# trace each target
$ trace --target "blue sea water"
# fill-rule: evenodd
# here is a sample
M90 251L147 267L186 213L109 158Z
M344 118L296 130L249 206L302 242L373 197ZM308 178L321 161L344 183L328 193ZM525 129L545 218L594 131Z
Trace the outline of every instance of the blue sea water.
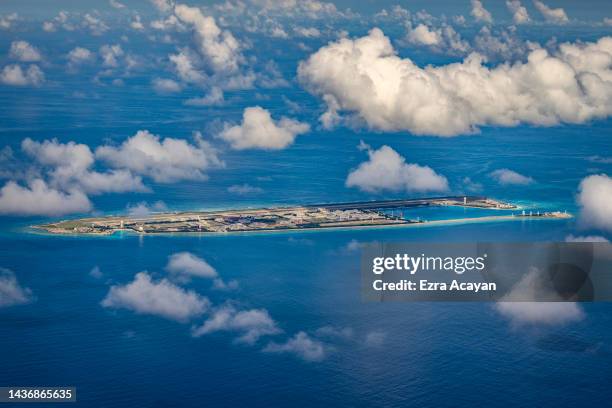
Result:
M105 407L298 406L468 407L477 406L606 406L612 396L612 310L609 304L583 304L585 319L560 327L516 327L497 313L492 303L362 303L360 296L359 253L351 243L377 241L447 242L454 241L563 241L567 235L590 234L575 220L498 222L411 228L204 236L163 236L61 237L32 233L27 227L47 218L0 218L0 266L14 271L22 286L30 288L35 298L30 304L0 309L0 385L74 385L80 405ZM207 181L170 184L149 183L154 193L105 195L92 198L98 213L118 213L130 203L161 200L172 210L351 201L402 197L406 194L371 195L344 186L347 173L367 158L356 147L361 139L376 148L386 143L412 162L430 166L447 177L454 193L473 193L464 182L465 176L481 186L475 192L537 209L578 211L575 198L580 180L589 174L612 173L612 164L590 161L591 156L610 157L610 119L587 124L552 127L483 128L480 134L450 138L419 137L342 128L331 132L316 128L288 149L276 152L249 151L237 152L219 146L226 168L210 171ZM22 138L72 140L95 146L109 140L118 143L142 128L163 136L188 138L194 129L208 133L223 120L238 120L243 107L259 103L277 116L288 114L283 95L303 108L290 116L312 122L321 111L316 100L298 87L266 90L263 95L245 91L229 93L227 105L210 109L182 105L185 96L161 96L150 93L150 73L137 74L125 80L125 88L93 86L88 76L70 77L49 67L47 74L53 85L36 90L0 88L0 141L18 153ZM111 285L129 283L140 270L163 279L168 255L187 250L207 260L225 280L238 280L239 288L231 293L212 290L210 280L195 279L184 285L208 297L217 305L230 299L247 308L265 308L282 329L278 342L304 330L315 338L317 329L328 326L350 330L351 336L316 337L326 345L326 357L320 362L305 361L293 355L263 353L267 338L252 346L235 343L236 333L221 332L197 338L190 336L191 325L100 306ZM536 182L522 187L500 186L487 175L498 168L509 168L532 177ZM431 220L481 212L466 209L417 209L413 215ZM281 71L291 79L302 54L296 50L278 58ZM239 197L226 191L230 185L245 183L261 188L263 193ZM78 44L74 38L47 46L70 48ZM89 275L98 266L102 279Z

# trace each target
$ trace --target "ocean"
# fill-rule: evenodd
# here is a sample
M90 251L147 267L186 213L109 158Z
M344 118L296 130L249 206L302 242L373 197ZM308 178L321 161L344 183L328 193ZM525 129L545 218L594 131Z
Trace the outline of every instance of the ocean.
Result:
M360 297L359 245L366 242L563 241L569 235L590 235L577 218L565 220L531 220L402 228L215 235L179 235L145 236L124 233L108 237L63 237L34 233L28 226L60 217L5 217L0 218L0 267L10 269L32 294L32 302L0 309L0 384L20 386L76 386L79 404L99 407L306 406L398 407L415 406L457 407L488 406L521 407L606 406L612 395L612 307L605 303L580 305L583 318L562 326L516 325L497 311L494 303L366 303ZM322 111L316 99L297 86L265 90L228 92L226 106L204 108L182 105L186 95L172 96L151 94L149 73L136 73L125 79L125 87L92 85L86 71L76 78L48 67L49 86L37 89L0 88L0 141L19 155L22 138L74 140L94 147L106 141L118 143L143 128L165 137L189 138L196 129L219 148L225 167L208 171L208 179L171 184L147 182L153 192L94 196L95 215L123 213L128 205L161 200L169 210L235 208L396 198L420 195L403 193L370 194L344 186L347 174L368 157L356 147L361 140L375 148L388 144L411 163L430 166L448 179L452 193L481 194L539 210L565 210L577 216L576 196L580 180L589 174L612 173L612 164L597 160L596 156L610 157L611 120L552 127L483 128L476 134L449 138L421 137L342 127L329 132L314 124ZM237 280L236 290L216 290L210 280L194 278L180 285L210 299L216 307L230 302L242 309L265 309L281 330L277 335L261 337L255 344L239 343L236 331L219 331L195 338L190 331L206 319L205 314L188 323L101 306L111 286L129 284L137 273L146 270L155 281L169 277L165 269L169 255L187 251L207 261L226 282ZM223 120L235 120L246 106L263 105L276 117L287 114L286 97L301 107L289 116L313 122L312 132L298 138L292 147L277 152L229 150L211 136ZM269 342L283 343L302 331L323 348L316 359L302 358L299 354L266 352ZM406 210L407 217L434 220L481 213L478 209L426 209ZM490 171L507 167L533 178L534 182L525 186L502 186L489 176ZM304 53L296 49L278 58L280 71L290 79ZM262 190L248 195L230 193L228 187L247 183ZM78 41L67 36L66 44L54 43L50 47L71 48Z

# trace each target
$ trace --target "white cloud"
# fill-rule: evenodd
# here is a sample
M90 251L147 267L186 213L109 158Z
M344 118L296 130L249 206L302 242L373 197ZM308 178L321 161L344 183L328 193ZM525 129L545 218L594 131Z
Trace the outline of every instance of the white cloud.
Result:
M32 302L32 293L30 289L21 287L14 273L8 269L0 268L0 308Z
M348 13L342 12L338 10L334 3L330 2L324 2L317 0L249 0L249 2L261 8L267 15L281 15L287 17L296 17L318 19L328 17L339 17L348 16Z
M176 71L181 80L190 83L201 84L205 82L208 77L198 69L199 62L197 57L187 49L182 49L179 53L170 55L169 58L174 65Z
M44 21L42 25L42 27L43 31L48 32L55 32L56 30L56 28L53 22L48 21Z
M529 55L527 61L488 67L484 65L482 56L473 53L462 62L422 68L409 59L397 57L389 39L376 27L366 36L355 40L343 39L323 47L299 65L298 78L313 93L321 96L329 109L320 119L327 128L338 122L341 110L355 114L373 129L388 131L407 130L414 134L449 136L474 132L482 125L516 126L522 123L550 126L562 123L582 123L592 119L608 117L612 112L612 37L604 37L593 43L561 44L558 51L552 55L543 49L535 49Z
M436 31L431 29L425 24L422 23L408 32L407 37L408 41L412 43L424 45L438 45L442 42L441 35Z
M15 59L22 62L36 62L42 59L41 55L38 49L27 42L22 40L17 41L13 41L11 44L9 53L11 58Z
M192 328L192 336L197 337L220 331L225 331L240 332L238 342L249 344L255 344L262 336L268 336L277 334L281 332L276 323L265 309L238 310L232 306L225 306L216 310L209 319L205 321L203 325Z
M220 72L229 73L237 71L239 64L243 57L240 52L240 44L229 31L220 29L212 16L204 16L199 8L191 7L181 4L176 4L174 11L179 20L186 24L192 25L194 29L196 38L196 44L200 52L209 64L212 70L216 72Z
M239 185L233 185L227 188L228 192L235 194L241 195L258 194L263 192L263 189L247 184L243 184Z
M156 92L161 93L173 93L180 92L182 89L181 85L175 81L171 79L155 78L152 82L153 87Z
M530 50L539 48L538 44L522 40L516 33L516 28L512 26L505 29L498 29L494 32L492 28L488 26L483 26L473 40L473 47L475 51L485 56L489 61L496 60L500 60L503 62L515 60L523 60Z
M74 24L70 20L70 13L64 11L60 11L57 16L50 21L44 21L42 27L45 32L55 32L58 28L58 27L63 29L67 31L74 31L76 28Z
M81 26L89 30L92 34L97 36L101 35L106 32L109 28L100 18L96 16L89 13L86 13L83 17L81 24Z
M509 319L516 325L561 325L580 320L584 318L584 313L578 304L574 302L553 301L549 302L536 302L536 296L551 298L555 298L552 293L543 293L539 282L540 274L538 268L531 268L513 288L496 303L495 308L500 314Z
M12 181L7 182L0 190L0 214L33 216L34 215L61 215L71 213L86 212L91 209L91 204L87 196L80 191L74 190L66 193L50 188L42 179L36 179L31 181L27 187L20 186L16 182Z
M171 255L165 268L168 272L177 276L186 277L195 277L210 278L210 279L218 277L217 271L203 259L189 252L179 252Z
M172 10L174 6L174 1L172 0L150 0L152 4L156 7L158 11L163 12L168 12Z
M219 106L224 104L225 102L223 91L218 87L212 87L210 92L202 97L196 98L192 98L188 99L185 103L186 105L197 106Z
M149 215L154 212L163 212L168 210L166 204L162 201L156 201L151 206L145 200L134 205L130 204L126 205L126 210L129 215L133 217L144 217Z
M129 170L137 174L150 177L161 183L168 183L183 180L197 180L206 178L204 171L213 167L220 167L223 163L218 159L216 151L209 144L204 141L199 133L195 133L195 145L183 139L167 138L162 139L146 130L141 130L117 147L107 145L98 147L95 152L96 157L110 164L112 167Z
M123 56L124 52L120 44L108 45L102 45L99 51L103 62L103 66L111 68L116 68L119 64L119 58Z
M520 0L506 0L506 5L508 9L513 15L513 20L515 24L524 24L530 21L529 15L527 9L521 4Z
M141 20L141 19L140 15L136 14L133 19L130 23L130 27L135 30L139 31L144 30L144 26Z
M563 8L555 8L555 9L548 7L544 2L537 0L533 0L534 5L542 15L547 22L558 24L563 24L569 22L569 18Z
M156 30L164 31L175 30L182 31L185 29L184 25L180 23L180 22L176 16L172 14L163 19L154 20L150 22L150 27Z
M525 176L521 174L511 170L505 168L496 170L490 173L490 176L497 181L500 185L526 185L531 184L535 181L531 177Z
M322 361L326 355L325 349L323 345L320 341L313 339L304 331L299 332L293 337L287 340L287 342L281 344L272 342L265 347L262 351L268 353L292 353L307 361Z
M70 64L74 66L82 64L88 62L92 61L95 57L93 53L89 49L81 47L75 47L68 53L67 57Z
M111 287L107 295L101 303L103 307L128 309L140 314L146 314L159 316L169 319L185 322L203 314L210 307L210 301L191 290L187 290L179 287L164 278L155 282L147 272L139 272L135 277L133 281L124 285L115 285Z
M369 160L360 164L356 169L350 172L346 180L346 187L356 187L367 192L396 191L420 192L431 191L448 191L448 183L446 178L427 166L421 166L417 164L407 163L404 158L386 144L377 150L368 149Z
M561 325L581 320L585 315L578 304L573 302L500 302L496 304L496 310L505 317L510 319L515 325Z
M114 8L117 9L122 9L126 8L125 4L122 3L117 0L109 0L109 5Z
M11 14L0 16L0 29L8 30L12 28L13 25L18 19L19 18L17 13L11 13Z
M444 24L437 28L421 23L412 29L409 23L407 27L407 34L406 38L409 43L422 46L429 46L432 50L445 51L452 53L459 53L463 54L468 52L470 48L469 44L461 38L461 36L456 32L452 26Z
M479 0L471 0L471 7L472 5L471 14L475 20L480 22L489 23L489 24L493 22L492 16L489 11L485 9L481 1Z
M224 130L217 136L231 144L231 148L240 150L244 149L255 148L273 150L283 149L292 144L297 136L308 132L311 129L309 125L283 116L279 121L274 121L271 116L270 112L258 106L246 108L243 113L243 122L239 125L231 126L226 124Z
M317 38L321 36L321 34L320 30L315 27L294 27L293 30L296 35L301 37L312 38Z
M45 78L44 74L37 65L30 65L25 71L20 65L12 64L4 67L0 74L0 83L13 86L25 86L30 85L37 86L44 82Z
M565 242L601 242L605 243L610 241L601 236L575 236L571 234L567 236L566 235Z
M582 180L579 187L578 202L580 209L580 221L586 226L602 230L612 231L612 178L604 174L592 175L587 177Z
M33 158L38 163L49 168L48 174L52 186L64 190L77 190L95 194L108 192L149 191L142 183L141 178L133 175L127 170L113 170L102 173L91 169L94 163L94 156L88 145L72 142L60 143L55 139L38 142L26 137L22 142L21 146L23 151Z

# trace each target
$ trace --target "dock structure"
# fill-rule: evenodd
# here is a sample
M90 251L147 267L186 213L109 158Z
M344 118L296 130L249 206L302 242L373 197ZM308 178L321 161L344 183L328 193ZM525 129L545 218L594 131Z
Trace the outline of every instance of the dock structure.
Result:
M141 234L168 233L214 233L272 231L332 228L354 228L424 224L428 222L419 218L409 219L411 208L430 206L453 206L500 210L517 209L515 205L479 196L447 196L443 197L341 203L325 203L286 207L251 209L233 209L229 210L155 213L138 217L125 215L67 220L35 226L35 228L56 234L87 234L108 235L120 231L130 231ZM490 217L499 219L556 218L572 217L566 213L554 212L531 212L527 215L523 212L521 216L509 215ZM473 220L478 218L467 218L464 220Z

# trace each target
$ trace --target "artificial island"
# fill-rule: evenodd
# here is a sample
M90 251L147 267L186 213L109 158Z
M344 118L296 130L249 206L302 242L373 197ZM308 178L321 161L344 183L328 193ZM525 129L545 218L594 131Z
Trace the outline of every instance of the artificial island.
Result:
M112 216L67 220L35 226L34 228L55 234L85 234L108 235L121 231L143 234L170 233L216 233L295 230L310 229L353 228L420 225L424 224L470 222L482 222L499 220L569 218L570 215L564 212L549 212L521 211L510 214L452 219L440 221L430 221L405 217L410 208L432 206L450 206L502 210L520 210L515 205L480 196L449 196L444 197L323 204L270 208L154 213L143 216Z

